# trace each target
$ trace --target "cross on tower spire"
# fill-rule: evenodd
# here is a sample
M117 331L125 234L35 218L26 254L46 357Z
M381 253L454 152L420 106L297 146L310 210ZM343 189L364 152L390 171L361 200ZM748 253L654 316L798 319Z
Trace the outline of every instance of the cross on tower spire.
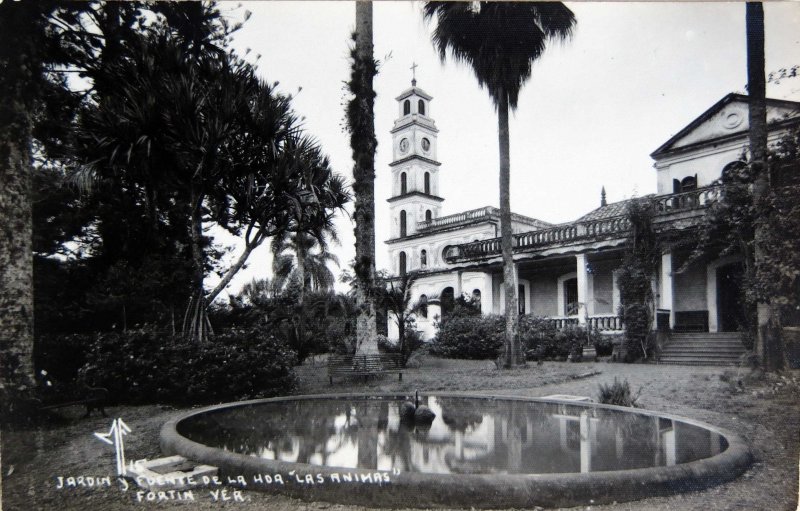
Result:
M416 69L418 66L415 62L412 61L412 65L410 68L412 71L412 86L416 86L416 79L415 75Z

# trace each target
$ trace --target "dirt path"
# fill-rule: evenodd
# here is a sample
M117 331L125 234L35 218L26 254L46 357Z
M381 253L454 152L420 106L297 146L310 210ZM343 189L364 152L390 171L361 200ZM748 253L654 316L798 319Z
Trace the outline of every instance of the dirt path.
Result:
M465 390L502 395L542 396L556 393L596 396L599 383L613 382L614 376L628 380L634 390L641 389L639 400L641 407L677 414L711 423L740 434L750 443L757 463L736 481L703 491L627 503L616 506L595 506L591 509L660 510L676 509L717 510L746 509L795 510L797 502L800 414L800 374L796 372L752 381L730 370L673 366L550 363L510 372L498 372L490 362L433 360L405 374L403 383L388 375L366 383L338 382L329 386L324 370L318 367L300 367L301 393L404 391ZM112 476L115 468L112 448L96 439L92 432L107 432L111 419L100 418L80 419L80 409L67 409L64 423L38 429L2 432L2 510L186 509L289 510L299 509L352 510L365 508L317 502L306 502L255 492L244 492L245 502L215 502L205 489L195 491L195 501L138 502L136 488L123 491L114 480L111 486L57 488L59 476ZM111 408L110 416L123 418L133 431L125 440L128 459L159 457L158 432L162 423L181 411L159 406ZM580 377L596 370L600 375Z

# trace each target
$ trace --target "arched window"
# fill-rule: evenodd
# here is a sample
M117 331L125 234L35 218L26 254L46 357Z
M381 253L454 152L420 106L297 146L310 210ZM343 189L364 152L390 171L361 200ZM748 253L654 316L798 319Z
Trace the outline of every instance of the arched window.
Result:
M426 295L422 294L419 299L419 308L420 314L423 318L427 318L428 316L428 309L427 304L428 300Z
M420 261L422 269L427 267L427 250L423 249L420 254Z
M429 172L425 172L424 177L424 193L429 194L431 193L430 186L430 174Z
M401 209L400 214L400 236L402 237L407 235L407 216L405 211Z
M443 319L452 314L455 302L454 290L453 287L447 287L441 292L440 297L441 315Z
M697 189L697 181L696 176L687 176L681 180L681 192L691 191Z
M425 115L425 104L423 100L421 98L418 102L418 113L422 115Z
M411 113L411 109L410 100L405 100L403 106L403 115L407 115Z
M403 195L407 193L407 176L405 172L402 172L400 176L400 194Z
M432 214L431 210L426 210L425 215L425 219L428 223L429 222L432 220Z
M407 258L405 252L401 251L399 255L399 272L400 276L404 276L406 273Z

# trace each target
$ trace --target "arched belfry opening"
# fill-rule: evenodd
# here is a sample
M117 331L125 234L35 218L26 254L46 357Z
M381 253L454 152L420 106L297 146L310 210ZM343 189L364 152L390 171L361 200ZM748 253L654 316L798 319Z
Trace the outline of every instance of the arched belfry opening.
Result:
M418 113L421 115L426 115L425 108L425 104L424 100L420 99L419 101L418 99Z
M409 115L411 112L411 104L410 100L405 100L403 104L403 115Z

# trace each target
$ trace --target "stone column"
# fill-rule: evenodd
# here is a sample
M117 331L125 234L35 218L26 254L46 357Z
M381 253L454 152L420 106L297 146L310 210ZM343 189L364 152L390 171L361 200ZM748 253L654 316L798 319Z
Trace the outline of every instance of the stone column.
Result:
M494 308L493 295L493 278L491 273L484 273L484 283L481 296L481 310L483 314L491 314Z
M579 324L583 325L586 323L587 309L587 303L590 298L588 295L588 278L586 264L586 254L576 254L576 261L577 286L578 298L578 318Z
M670 319L669 322L671 329L674 325L673 283L672 256L671 252L662 253L661 262L660 291L659 308L670 310Z

